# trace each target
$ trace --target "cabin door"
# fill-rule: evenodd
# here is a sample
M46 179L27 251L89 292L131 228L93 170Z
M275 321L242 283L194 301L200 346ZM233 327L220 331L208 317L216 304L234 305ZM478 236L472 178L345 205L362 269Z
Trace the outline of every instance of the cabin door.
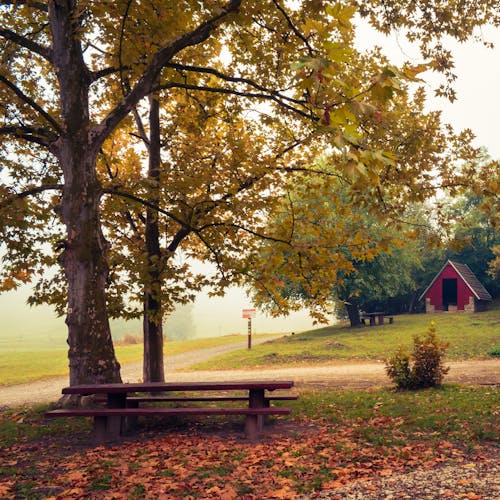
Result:
M456 277L451 279L443 279L443 285L442 289L443 297L443 310L447 311L449 308L449 306L457 306L457 281Z

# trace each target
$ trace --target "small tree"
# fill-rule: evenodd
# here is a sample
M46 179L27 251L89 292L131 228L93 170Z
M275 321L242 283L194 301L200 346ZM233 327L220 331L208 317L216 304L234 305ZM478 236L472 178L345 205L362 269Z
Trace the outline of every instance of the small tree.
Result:
M449 371L449 367L444 367L444 356L449 344L438 340L433 320L429 328L424 335L414 335L414 345L413 352L410 356L401 346L386 362L386 371L388 375L396 384L399 389L417 389L437 386L441 385L443 378Z

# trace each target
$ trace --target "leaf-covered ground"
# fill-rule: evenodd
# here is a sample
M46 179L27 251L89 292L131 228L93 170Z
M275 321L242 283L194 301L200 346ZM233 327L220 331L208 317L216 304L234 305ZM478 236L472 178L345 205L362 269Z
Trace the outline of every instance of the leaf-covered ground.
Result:
M312 407L306 412L297 407L293 419L279 419L271 425L261 441L255 444L247 442L243 436L241 421L224 419L204 419L168 428L157 423L117 445L93 448L89 443L89 425L86 421L64 424L73 426L74 434L68 434L68 428L34 438L25 428L42 429L53 424L21 412L0 415L0 429L10 420L24 428L23 433L12 431L16 436L0 452L0 498L94 498L133 499L137 498L172 499L206 498L233 499L289 498L339 488L360 480L371 480L422 469L427 470L447 465L489 464L495 455L495 427L494 390L474 390L448 389L443 392L428 393L429 399L447 400L442 406L435 402L436 424L409 422L409 416L396 415L389 407L390 392L356 393L350 400L356 410L351 410L345 393L338 399L322 398L322 402L306 394L301 401L309 400ZM467 415L458 414L451 400L464 397L471 397L471 408L482 405L483 411L469 414L479 421L474 431ZM428 409L419 410L421 395L409 395L407 400L398 395L394 403L415 403L415 418ZM325 409L334 406L333 413L337 415L338 403L347 408L343 416L332 418ZM479 498L472 486L466 491L470 498ZM440 423L446 421L454 422L446 427ZM477 432L482 425L489 432Z
M289 498L316 490L337 488L356 480L390 476L397 472L433 467L440 464L485 461L491 454L490 448L477 446L469 453L447 441L435 442L428 440L403 446L371 446L358 439L359 423L349 429L311 423L309 427L302 422L296 433L269 435L259 444L250 444L234 434L227 437L217 433L191 431L171 433L128 441L118 446L90 448L69 453L69 448L60 448L56 437L36 443L19 444L2 452L1 468L5 475L0 490L2 497L35 498L113 498L117 499L144 498L184 499L189 498ZM366 424L386 429L387 435L397 437L398 419L381 418Z

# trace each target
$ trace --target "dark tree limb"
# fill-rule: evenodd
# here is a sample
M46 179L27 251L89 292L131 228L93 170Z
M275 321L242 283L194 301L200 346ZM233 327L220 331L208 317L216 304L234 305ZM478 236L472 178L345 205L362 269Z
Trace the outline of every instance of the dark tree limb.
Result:
M314 55L314 52L306 37L299 31L292 21L290 17L284 9L277 0L272 0L274 4L286 20L288 25L296 36L304 43L307 48L308 52L311 57Z
M48 5L42 2L26 0L2 0L1 2L0 0L0 5L6 5L23 6L25 5L31 8L33 8L40 11L47 12L48 12Z
M8 126L0 127L0 135L10 135L48 148L51 152L55 153L54 143L59 137L50 131L42 128L22 125L17 126L13 125Z
M234 83L241 83L260 91L270 95L275 96L282 100L286 100L295 104L304 105L308 104L306 100L300 100L289 97L283 94L278 90L269 89L248 78L231 76L225 74L220 71L213 68L201 67L188 65L184 65L176 63L170 63L165 66L181 71L185 71L215 75L215 76L222 80Z
M158 90L164 90L176 88L206 92L226 94L255 99L270 100L276 102L279 106L303 117L315 121L319 121L318 117L312 114L312 112L307 112L283 101L275 95L271 94L240 91L223 87L210 87L193 85L181 83L169 83L158 86Z
M55 119L40 106L28 96L20 89L6 78L0 74L0 82L2 83L14 92L16 96L33 109L45 119L56 130L58 134L61 134L61 129L58 123Z
M0 28L0 37L13 42L18 45L23 47L39 55L48 61L52 64L53 62L53 57L52 50L37 43L11 30L4 28Z
M16 193L11 196L3 201L0 205L0 209L4 208L9 205L13 203L14 201L38 194L50 190L57 190L62 191L65 185L61 184L54 184L52 185L44 185L35 187L19 193Z

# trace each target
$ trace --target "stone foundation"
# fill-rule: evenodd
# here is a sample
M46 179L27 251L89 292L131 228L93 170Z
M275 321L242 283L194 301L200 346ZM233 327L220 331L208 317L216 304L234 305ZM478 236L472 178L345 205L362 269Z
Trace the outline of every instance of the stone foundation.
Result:
M436 313L435 306L431 304L430 300L431 299L426 297L425 301L425 305L426 313Z
M464 305L464 311L467 312L475 312L475 301L474 296L470 296L469 301L469 303Z

